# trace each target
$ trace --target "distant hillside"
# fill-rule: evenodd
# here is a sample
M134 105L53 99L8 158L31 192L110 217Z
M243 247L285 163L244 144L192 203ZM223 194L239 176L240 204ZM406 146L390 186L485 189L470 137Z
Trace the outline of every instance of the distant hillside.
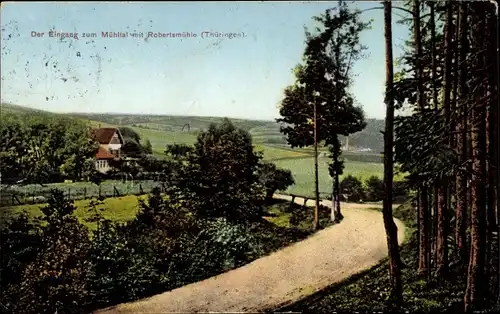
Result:
M370 148L375 153L382 153L384 145L383 134L380 132L384 130L385 125L385 121L381 119L367 119L367 125L365 129L360 132L353 134L349 137L349 147ZM341 137L341 142L345 143L344 137Z
M127 125L143 129L173 132L185 130L189 127L190 131L196 133L201 130L208 128L209 124L214 122L216 123L222 121L221 117L172 116L152 115L101 114L100 114L71 114L82 118L114 125ZM286 138L279 132L280 125L273 121L243 120L245 119L230 119L238 127L249 131L252 135L255 142L264 144L277 145L286 145ZM349 146L361 148L369 148L375 153L380 153L383 149L383 137L381 132L384 127L384 121L376 119L368 119L366 128L362 131L352 135L349 138ZM341 135L341 140L344 144L345 140Z
M179 142L194 143L198 132L207 128L212 123L220 122L223 118L216 117L179 116L157 115L113 114L83 113L69 113L68 115L77 118L91 121L92 125L96 126L100 125L125 126L129 126L134 128L144 136L153 142L157 142L158 147L164 147L164 142ZM259 145L268 145L282 147L286 146L286 138L279 132L280 125L274 121L266 121L239 119L230 119L236 126L250 132L255 143ZM384 121L376 119L368 119L366 128L362 131L352 135L349 138L349 147L368 148L375 153L379 153L383 151L383 136L381 132L384 127ZM52 114L50 112L7 103L1 104L1 112L24 113L34 113L32 112ZM341 136L341 142L345 144L345 139Z
M8 103L1 103L0 108L0 115L3 111L3 113L9 112L10 113L45 113L50 114L50 112L42 110L27 107Z

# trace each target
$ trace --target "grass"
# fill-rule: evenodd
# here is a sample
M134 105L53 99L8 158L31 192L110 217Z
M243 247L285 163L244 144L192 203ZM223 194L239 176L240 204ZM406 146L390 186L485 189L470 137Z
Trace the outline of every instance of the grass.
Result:
M5 205L14 205L11 195L13 192L22 203L38 203L43 202L43 198L39 201L33 201L33 197L44 197L46 200L50 195L50 189L61 189L67 197L68 195L73 199L83 199L90 196L99 196L99 188L102 196L107 197L116 196L114 188L118 191L119 195L136 195L141 194L141 188L146 193L150 192L157 183L151 180L129 182L123 182L119 180L107 180L102 182L99 186L89 182L80 182L58 183L47 184L43 185L35 184L11 187L0 194L0 204Z
M262 145L254 145L256 151L259 151L263 153L264 160L274 161L282 159L286 159L305 158L310 156L309 154L292 150L282 149L270 146Z
M418 242L416 236L415 228L416 216L409 202L400 206L394 210L394 216L404 222L407 227L407 238L401 249L401 256L404 266L402 270L403 292L403 302L398 309L391 308L388 301L389 295L388 261L386 259L374 267L321 291L311 295L295 303L278 309L282 311L326 313L341 312L382 312L392 310L399 312L423 312L427 313L436 312L458 313L462 311L463 299L463 292L465 288L465 271L453 268L447 282L442 285L432 281L428 282L418 276L416 271L417 267L417 260ZM497 261L491 261L494 265Z
M268 208L269 216L265 217L268 221L279 227L286 228L295 228L302 231L312 230L314 213L313 211L313 207L305 207L295 203L292 205L290 201L280 200L273 200L273 203ZM330 220L330 209L325 206L321 207L319 212L320 224L322 227L326 227L332 224Z
M314 192L314 160L311 156L306 158L301 158L281 160L276 160L275 163L279 167L291 170L294 176L296 184L290 187L286 192L306 196L313 196ZM383 174L383 163L373 163L363 162L347 161L345 164L344 173L340 179L348 175L352 175L364 181L371 176L376 176L382 178ZM329 174L328 169L329 158L321 157L320 156L318 165L319 171L319 188L320 192L329 193L331 190L332 180ZM400 179L397 175L394 180Z
M311 208L308 208L282 200L274 200L267 208L268 215L265 219L279 228L283 228L302 232L306 232L311 228L313 221L313 212ZM147 200L147 195L136 196L132 194L127 196L107 198L97 207L103 209L100 212L104 218L117 222L125 222L134 218L138 212L139 200ZM7 219L24 211L27 211L30 217L37 217L43 215L41 209L47 204L31 204L27 205L23 205L4 207L0 208L1 213L3 218ZM95 229L95 223L90 223L86 221L93 213L89 211L90 200L78 200L74 202L76 209L74 214L79 220L82 223L91 229ZM329 211L326 209L320 212L320 220L325 226L329 224Z
M105 209L100 212L104 218L117 222L125 222L134 218L138 211L139 200L148 198L146 195L139 196L131 195L123 197L109 198L104 200L102 205L97 207ZM2 216L2 221L25 210L27 211L30 217L35 217L43 215L40 209L47 205L45 204L34 204L30 205L23 205L6 207L0 208ZM85 220L93 214L89 210L89 206L90 200L79 200L74 202L76 209L74 214L79 220L82 223L92 230L96 227L96 223L90 223Z
M260 243L264 244L263 251L259 257L261 257L276 251L293 243L303 240L314 233L312 229L313 225L313 207L304 207L295 203L292 204L290 201L274 199L267 207L267 213L263 220L254 226L251 230L252 234L258 238ZM323 228L331 225L330 218L330 212L326 207L322 207L320 211L320 224Z

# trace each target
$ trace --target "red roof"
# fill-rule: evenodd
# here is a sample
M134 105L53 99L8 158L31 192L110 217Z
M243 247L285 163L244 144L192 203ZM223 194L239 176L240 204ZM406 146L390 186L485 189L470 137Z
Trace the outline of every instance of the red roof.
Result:
M96 155L96 159L113 159L116 157L112 154L106 149L102 147L99 147L99 149Z
M109 144L113 136L119 130L116 128L99 128L97 129L93 129L93 133L97 141L101 144Z

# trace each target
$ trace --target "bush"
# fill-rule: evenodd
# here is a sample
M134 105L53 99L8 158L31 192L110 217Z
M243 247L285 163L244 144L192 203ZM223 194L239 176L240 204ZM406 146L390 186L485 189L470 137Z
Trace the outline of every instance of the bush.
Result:
M259 172L259 179L264 188L266 197L266 201L269 203L272 199L274 194L277 190L281 191L285 191L287 188L295 183L293 176L290 170L278 168L274 163L265 162L260 165Z
M399 203L402 203L408 200L409 191L409 187L406 181L394 181L393 184L393 200Z
M20 284L11 283L8 292L10 298L18 300L10 304L9 311L13 313L79 313L87 305L89 294L86 278L88 271L88 264L86 258L90 245L90 240L88 236L88 230L72 215L75 209L72 203L65 199L62 191L53 191L47 206L41 209L44 215L42 219L46 224L41 227L41 246L35 259L25 266L21 276Z
M247 228L241 225L232 224L223 217L209 223L207 230L210 240L207 246L207 248L214 251L217 256L221 258L221 265L225 271L226 270L240 266L248 261L251 256L255 255L260 251L260 247L256 239L252 236ZM214 250L214 246L219 249Z
M340 192L341 194L345 194L347 198L346 200L350 202L358 202L364 199L364 195L365 193L363 185L361 181L355 177L351 175L347 175L340 183Z
M8 220L1 230L0 241L0 253L1 257L0 272L0 288L2 292L0 302L8 308L6 309L11 309L19 301L15 296L16 288L21 282L21 277L24 270L28 265L35 261L42 248L42 236L40 226L29 221L29 217L27 211Z
M365 181L366 189L366 200L374 202L382 200L384 195L384 188L382 179L376 176L372 176Z
M146 252L140 248L136 248L136 244L128 240L130 234L126 233L124 228L105 220L101 222L100 228L93 233L94 240L87 259L90 265L90 270L87 277L89 283L89 287L92 293L90 302L94 308L102 307L132 300L151 293L159 284L160 280L153 263L153 252L150 250Z

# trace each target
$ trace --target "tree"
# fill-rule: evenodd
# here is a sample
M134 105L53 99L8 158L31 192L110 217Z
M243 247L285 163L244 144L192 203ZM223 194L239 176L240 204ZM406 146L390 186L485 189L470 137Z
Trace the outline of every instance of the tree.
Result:
M144 152L147 154L151 154L153 153L152 146L152 145L149 139L147 139L143 147L144 148Z
M467 102L465 101L468 97L467 94L467 65L466 61L468 46L468 40L467 36L468 30L468 4L465 2L460 2L459 17L459 36L458 73L459 78L458 87L458 91L459 105L458 103L459 117L458 122L456 125L457 133L456 142L457 154L462 165L468 163L467 140L467 130L468 126L467 115ZM467 261L467 245L466 238L467 216L467 173L464 171L458 171L456 177L456 210L455 241L459 254L461 264L465 265Z
M13 183L22 179L23 179L22 174L27 172L29 165L23 162L22 161L28 153L28 147L27 147L25 130L20 120L15 115L7 113L2 113L2 122L0 125L0 174L3 183Z
M392 16L391 7L392 5L390 1L384 1L384 20L386 53L385 57L386 67L386 89L385 93L386 111L386 125L384 135L385 144L384 147L384 188L383 211L384 226L386 230L389 255L389 268L391 287L391 294L394 299L398 301L402 300L401 262L397 237L397 227L392 216L392 193L393 171L393 129L394 111L393 82L394 78L393 73L392 32Z
M429 247L427 244L429 240L428 237L429 216L428 212L427 191L426 187L420 187L422 198L419 203L418 213L419 221L419 274L427 274L430 270L429 259L428 257L431 252L428 251ZM421 22L420 9L421 4L419 0L414 0L413 3L414 37L415 53L417 84L417 102L420 110L425 110L425 98L423 76L423 67L421 63L423 54L422 47L421 29L420 22ZM435 78L435 49L433 49L433 73L432 71L433 81ZM435 30L434 25L433 16L431 16L431 33L433 34ZM434 15L433 6L431 3L431 15Z
M133 129L129 127L120 127L118 128L120 132L120 133L124 139L127 138L136 142L136 143L140 143L141 139L141 136Z
M337 7L314 19L321 26L317 28L318 33L314 35L306 31L306 47L303 59L303 64L299 64L294 70L297 82L286 88L280 109L281 118L276 120L282 124L281 132L286 135L288 143L293 147L302 147L322 143L330 147L332 161L331 172L335 189L338 195L338 177L341 173L341 169L339 135L348 135L362 130L366 126L362 109L356 106L354 98L348 91L351 81L351 75L350 70L353 62L361 57L364 46L360 45L359 36L360 32L368 27L370 23L364 23L359 20L359 11L351 12L344 1L339 1ZM314 229L318 227L318 220L315 219ZM315 218L317 215L318 203L315 210ZM339 216L341 207L337 207Z
M365 181L366 187L366 196L368 201L378 201L383 200L384 194L384 182L379 177L375 176L371 176Z
M487 97L490 83L493 87L495 83L488 79L490 74L486 71L477 71L473 78L472 83L477 86L472 92L475 102L473 109L473 117L471 134L472 140L472 152L473 156L471 188L471 246L466 290L464 300L465 312L471 312L481 306L487 293L488 279L485 275L486 267L486 226L486 183L488 177L486 163L486 122L488 106L496 105L494 97ZM497 18L481 3L473 6L471 27L472 35L471 49L475 56L472 62L472 69L488 69L488 54L497 47L489 41L488 34L495 30L487 20ZM489 70L493 72L494 68Z
M263 162L259 168L259 175L261 184L263 185L265 189L266 201L268 202L272 200L274 194L277 190L284 191L290 186L295 183L291 171L287 169L282 169L277 167L274 163L268 162Z
M66 144L61 151L61 153L64 158L64 162L60 167L61 172L68 177L74 180L84 179L88 180L95 172L95 154L99 146L99 145L92 136L90 127L83 123L75 121L70 129L69 127L63 138Z
M211 124L207 130L200 133L194 146L180 145L167 145L167 154L171 161L172 171L168 179L172 184L167 183L169 198L176 199L201 217L212 218L223 217L231 221L247 221L259 217L262 210L261 206L264 194L260 188L258 175L259 163L262 157L254 151L250 134L246 131L236 128L228 119L224 119L219 125Z
M351 175L349 175L344 178L340 184L340 193L343 194L347 195L347 201L354 202L358 202L363 199L364 199L365 195L365 193L362 182L357 178Z
M448 260L447 251L448 253L447 237L448 217L447 213L448 207L448 181L446 177L438 181L438 191L437 226L437 250L436 273L438 277L442 277L447 272ZM453 32L453 12L452 3L448 0L446 10L445 39L444 46L446 51L443 82L443 104L445 120L445 125L444 129L447 135L445 138L451 148L452 140L452 133L450 132L451 122L450 115L451 117L451 99L450 99L452 84L451 72L452 52L451 48Z
M124 142L121 149L124 154L130 157L140 157L145 151L144 147L141 144L141 137L136 131L129 127L120 127L119 130L123 138Z
M64 176L76 180L90 177L94 168L93 163L98 145L90 134L90 128L85 122L75 119L57 116L51 116L43 114L34 114L30 115L22 114L15 115L6 113L2 118L2 124L0 128L3 144L0 150L0 159L2 166L0 173L6 182L13 182L20 181L24 183L44 183L61 181Z

